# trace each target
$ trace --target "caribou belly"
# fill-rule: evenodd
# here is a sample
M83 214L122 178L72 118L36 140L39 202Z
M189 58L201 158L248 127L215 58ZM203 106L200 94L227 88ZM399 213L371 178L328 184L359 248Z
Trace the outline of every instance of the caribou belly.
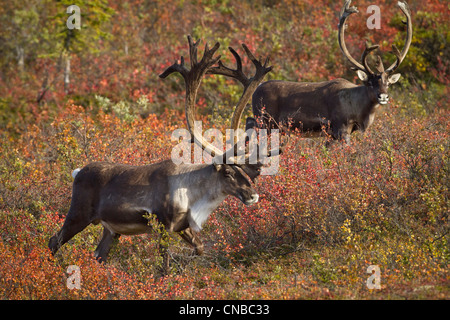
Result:
M116 223L108 221L101 220L101 224L107 229L111 232L116 234L131 235L141 234L150 232L151 228L148 226L144 224L138 223Z

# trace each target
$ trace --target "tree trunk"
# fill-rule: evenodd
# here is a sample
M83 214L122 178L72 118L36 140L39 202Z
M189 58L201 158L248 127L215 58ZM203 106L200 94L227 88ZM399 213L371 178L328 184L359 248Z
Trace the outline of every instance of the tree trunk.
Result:
M18 46L16 47L17 57L18 69L20 73L22 73L24 69L24 48L20 46Z
M70 79L70 56L68 55L66 55L66 57L64 61L65 65L64 66L64 90L65 94L67 94L69 93Z

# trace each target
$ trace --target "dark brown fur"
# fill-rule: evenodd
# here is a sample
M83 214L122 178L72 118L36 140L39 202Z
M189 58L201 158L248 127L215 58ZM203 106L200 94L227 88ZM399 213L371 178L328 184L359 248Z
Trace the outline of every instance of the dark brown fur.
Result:
M280 124L289 126L304 132L314 133L329 129L334 139L340 139L349 140L349 134L356 130L366 130L373 121L374 113L378 104L376 94L365 86L358 86L344 79L334 79L336 80L314 83L308 83L281 81L268 81L259 86L253 95L252 100L253 113L257 118L261 117L265 126L272 127Z

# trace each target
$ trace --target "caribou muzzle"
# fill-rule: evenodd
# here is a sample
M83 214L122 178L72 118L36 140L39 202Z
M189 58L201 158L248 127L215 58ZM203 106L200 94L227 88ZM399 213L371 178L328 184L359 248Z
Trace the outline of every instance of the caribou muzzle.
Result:
M389 98L388 94L379 94L377 98L379 103L379 104L384 105L388 103L389 102Z
M242 195L239 195L239 199L246 205L248 206L253 204L257 203L259 199L259 195L255 193L253 194L251 194L250 197L246 197L245 199Z

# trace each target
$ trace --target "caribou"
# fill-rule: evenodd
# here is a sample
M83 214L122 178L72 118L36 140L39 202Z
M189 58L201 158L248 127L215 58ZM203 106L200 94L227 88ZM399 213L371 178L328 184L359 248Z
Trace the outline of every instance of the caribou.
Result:
M369 54L379 47L378 45L369 46L366 41L366 46L361 58L361 63L351 56L345 44L344 35L347 19L351 14L359 12L355 6L350 7L351 0L346 0L340 15L338 34L338 40L342 52L352 65L352 70L356 71L358 77L364 85L356 85L349 81L341 78L327 81L313 83L272 80L262 83L255 91L252 97L252 108L255 118L247 118L246 129L257 126L270 127L284 125L302 132L307 136L319 136L324 132L332 137L332 141L343 140L348 144L350 143L350 134L357 130L366 131L374 120L375 113L379 106L389 102L388 87L399 80L400 74L394 72L403 61L409 49L412 38L412 27L410 10L406 2L398 2L398 6L406 17L407 33L405 45L401 53L395 45L391 46L397 60L385 70L380 56L377 56L376 72L372 70L368 63Z
M212 164L194 164L186 163L176 164L170 159L157 163L139 166L101 162L95 162L73 172L74 178L71 205L62 227L55 235L50 238L48 245L53 255L64 244L90 224L103 224L103 236L96 249L94 255L100 262L105 262L114 240L123 235L132 235L150 233L153 229L145 215L154 215L159 223L166 231L179 233L182 238L195 249L195 254L203 254L204 248L198 234L207 218L227 196L233 196L249 206L258 201L259 195L252 184L259 175L263 164L259 159L253 164L248 161L250 155L246 149L244 160L238 163L235 155L237 142L231 150L224 152L208 142L194 127L195 118L194 113L198 89L205 74L226 68L230 75L236 75L239 68L235 70L226 67L220 62L218 67L212 67L219 61L220 56L214 56L220 45L218 42L210 50L206 43L203 56L199 62L197 55L199 41L195 42L188 36L190 59L190 71L185 65L183 57L160 74L160 78L165 78L174 73L180 73L184 79L186 88L185 107L187 126L196 143L212 156ZM267 64L268 60L263 64L255 58L244 44L244 49L256 68L255 76L248 78L248 86L237 105L232 118L239 118L253 91L271 69ZM166 248L160 242L160 250L164 257L162 270L168 270L169 264ZM267 151L267 157L281 154L281 148ZM233 122L232 129L238 129L240 122Z

